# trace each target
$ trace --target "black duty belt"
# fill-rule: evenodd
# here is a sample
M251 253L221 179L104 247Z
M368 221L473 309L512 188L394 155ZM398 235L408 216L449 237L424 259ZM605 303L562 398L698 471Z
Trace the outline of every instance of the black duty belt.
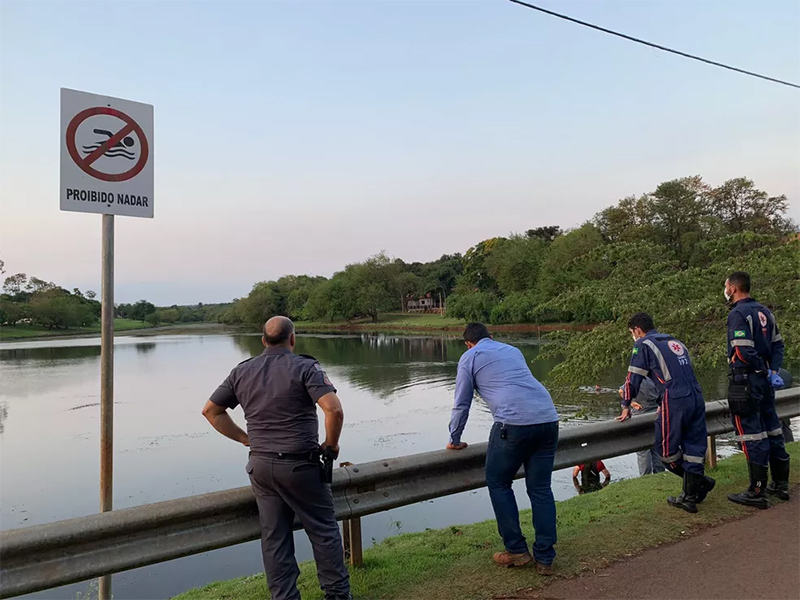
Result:
M263 452L251 452L255 456L261 456L269 458L285 460L304 460L315 461L319 460L320 454L319 450L314 450L301 453L285 453Z
M755 374L764 376L768 376L768 370L757 370L750 368L735 368L731 367L729 370L731 374L738 375L744 375Z

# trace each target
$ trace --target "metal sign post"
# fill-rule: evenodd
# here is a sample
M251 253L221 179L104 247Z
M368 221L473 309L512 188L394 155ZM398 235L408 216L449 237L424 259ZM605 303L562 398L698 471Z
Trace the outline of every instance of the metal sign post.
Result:
M154 172L153 163L153 106L145 104L65 89L61 89L61 155L60 210L102 214L101 372L100 393L100 512L113 510L113 401L114 273L114 215L153 217ZM99 577L98 599L111 600L111 576Z
M100 426L100 512L112 511L113 505L113 373L114 306L114 214L103 214L102 219L102 244L101 339L101 392L100 409L101 413ZM99 578L98 596L100 600L111 600L111 575Z

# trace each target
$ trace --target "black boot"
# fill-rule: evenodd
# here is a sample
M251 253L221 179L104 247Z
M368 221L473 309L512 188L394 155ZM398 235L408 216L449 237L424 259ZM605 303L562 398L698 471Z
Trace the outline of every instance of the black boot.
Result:
M703 476L703 480L699 489L696 502L698 504L704 501L709 493L714 489L716 483L715 479L708 476Z
M697 513L697 509L696 504L699 491L704 482L703 476L692 472L684 471L683 484L683 490L679 497L668 497L667 501L671 506L682 509L690 513Z
M770 460L770 466L772 473L772 481L766 486L766 493L777 497L782 500L788 501L790 499L789 492L789 478L790 460L787 458L783 460L774 458Z
M764 492L768 477L768 468L764 465L758 465L748 461L750 484L748 489L738 494L729 494L728 499L732 502L761 509L766 509L770 507Z

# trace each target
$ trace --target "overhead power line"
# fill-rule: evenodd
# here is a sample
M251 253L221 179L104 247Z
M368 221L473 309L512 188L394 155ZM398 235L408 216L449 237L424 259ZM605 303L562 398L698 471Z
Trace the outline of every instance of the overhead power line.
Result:
M568 21L625 39L647 46L715 66L784 85L800 89L800 85L790 82L770 77L735 67L700 57L640 39L596 25L562 14L519 0L509 0L510 2Z

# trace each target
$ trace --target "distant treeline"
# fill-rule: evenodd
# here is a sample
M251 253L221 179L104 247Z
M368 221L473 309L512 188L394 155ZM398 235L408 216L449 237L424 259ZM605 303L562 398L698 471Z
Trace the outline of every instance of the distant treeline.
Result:
M3 284L3 292L0 296L0 325L15 326L20 322L50 329L65 329L94 326L98 323L101 312L101 304L96 298L96 293L91 290L84 292L77 288L70 291L53 283L34 277L29 277L24 273L17 273L6 278ZM140 321L151 325L199 322L218 322L223 313L230 308L231 304L223 304L182 306L158 307L144 299L132 304L124 303L115 306L115 317ZM0 271L5 266L0 262Z

